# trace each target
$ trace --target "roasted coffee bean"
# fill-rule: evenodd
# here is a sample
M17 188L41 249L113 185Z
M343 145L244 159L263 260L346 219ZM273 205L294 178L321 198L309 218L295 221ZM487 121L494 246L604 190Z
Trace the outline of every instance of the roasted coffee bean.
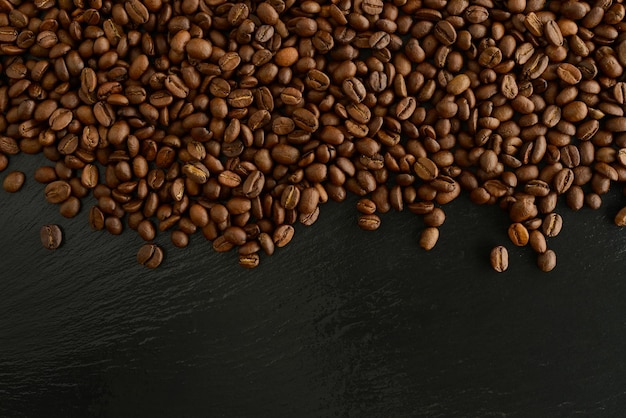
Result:
M531 247L536 253L541 254L547 252L547 246L545 237L541 231L537 230L531 230L529 238L529 243Z
M541 271L546 272L552 271L556 266L556 255L554 251L549 249L542 253L538 254L537 259L537 265Z
M263 250L267 255L271 255L273 254L275 249L275 245L274 242L272 238L269 234L265 232L261 232L257 238L261 247Z
M544 219L542 226L542 231L546 237L554 237L558 235L561 230L562 226L562 218L559 214L555 213L549 213Z
M273 241L276 247L283 247L289 243L292 239L294 234L294 229L291 225L287 225L283 224L283 225L278 226L275 230L273 234Z
M524 246L528 244L529 240L529 233L527 229L523 224L519 223L514 223L509 226L508 233L509 237L512 243L517 246Z
M260 259L259 255L257 253L254 253L250 254L240 254L239 257L239 262L240 266L244 267L249 269L257 267L259 265Z
M45 196L46 200L50 203L61 203L66 200L70 196L71 192L71 187L69 183L63 180L57 180L48 184L45 189Z
M40 237L42 245L47 249L54 250L58 248L62 243L63 234L59 226L54 224L50 224L48 225L44 225L40 230Z
M0 96L0 172L8 167L10 155L42 153L56 165L36 170L35 179L45 184L46 200L59 204L62 216L74 216L80 209L80 199L93 190L99 204L89 214L91 228L121 234L126 211L128 224L150 242L155 236L155 216L160 230L171 229L172 244L185 247L198 227L219 252L238 246L243 267L257 266L259 248L269 254L292 239L294 222L310 225L318 219L321 204L330 199L343 201L348 190L360 196L358 224L365 229L378 229L382 212L405 209L423 216L426 226L419 243L428 250L435 245L445 214L441 207L466 190L475 204L497 204L509 212L511 238L517 246L529 240L537 253L546 254L545 237L555 234L557 197L563 193L570 208L598 207L612 183L626 181L626 118L622 108L626 95L622 80L626 57L626 43L620 39L623 4L510 0L502 3L430 0L423 2L364 0L352 4L303 2L294 6L279 0L256 4L186 1L171 5L157 1L127 0L117 5L77 2L76 10L45 0L36 0L33 7L45 14L37 15L25 5L7 4L0 30L1 79ZM5 189L18 189L10 172L5 179Z
M439 238L439 229L435 227L426 227L421 233L419 243L422 248L427 251L432 250L435 246Z
M381 223L379 216L372 214L364 214L358 217L357 223L360 228L367 231L373 231L379 228Z
M20 171L12 171L6 175L3 181L3 188L6 192L13 193L19 191L22 187L25 181L25 174Z
M162 249L156 244L150 243L141 246L137 254L137 259L138 263L148 268L153 269L158 267L162 263L164 256Z
M505 272L508 268L508 252L505 246L495 246L491 251L490 258L490 262L493 269L497 272Z

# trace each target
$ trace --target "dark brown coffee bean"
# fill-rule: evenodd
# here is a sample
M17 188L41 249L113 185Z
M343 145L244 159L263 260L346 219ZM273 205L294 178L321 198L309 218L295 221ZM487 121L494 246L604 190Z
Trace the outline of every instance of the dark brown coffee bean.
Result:
M553 212L547 215L544 219L542 226L542 231L546 237L554 237L558 235L561 230L562 226L562 217L558 214Z
M61 203L66 200L70 196L71 192L71 187L69 183L63 180L57 180L48 184L45 189L45 196L46 200L50 203Z
M4 178L3 183L3 188L6 192L13 193L19 191L22 187L25 181L25 174L20 171L12 171Z
M301 129L307 132L315 132L319 127L319 122L317 117L313 113L306 109L302 108L298 108L292 113L292 118L295 124Z
M497 272L505 272L508 268L508 252L505 246L496 246L491 250L490 257L490 262L493 269Z
M58 248L62 243L63 234L59 226L54 224L50 224L48 225L44 225L40 230L40 237L42 245L47 249L54 250Z
M50 127L53 131L59 131L67 127L71 122L73 118L73 114L71 110L67 109L61 108L55 110L51 115L48 122Z
M273 254L275 249L275 245L273 240L271 236L267 233L265 232L261 232L257 238L261 247L263 250L267 255L271 255Z
M365 87L361 81L354 77L351 77L342 82L342 89L345 95L354 103L361 103L365 99L366 91Z
M162 263L164 256L162 249L157 245L152 243L148 243L141 246L137 254L137 259L138 263L148 268L154 269L158 267Z
M103 212L96 206L92 206L89 213L89 223L90 227L94 230L100 230L104 229L104 224L105 218Z
M175 247L182 248L188 246L189 242L189 237L186 233L181 230L173 230L170 235L170 238L172 243Z
M541 254L547 252L547 246L545 237L541 231L537 230L530 231L529 243L531 247L536 253Z
M148 20L150 15L148 10L144 4L139 0L129 0L125 2L124 7L129 17L134 23L139 24L145 24Z
M538 254L537 259L537 265L541 271L546 272L552 271L556 266L556 255L554 251L548 248L544 253Z
M277 227L273 234L273 241L276 247L283 247L289 243L293 237L294 233L294 228L290 225L283 224Z
M377 215L373 214L365 214L358 217L357 223L360 228L364 230L371 231L378 229L380 227L381 221Z

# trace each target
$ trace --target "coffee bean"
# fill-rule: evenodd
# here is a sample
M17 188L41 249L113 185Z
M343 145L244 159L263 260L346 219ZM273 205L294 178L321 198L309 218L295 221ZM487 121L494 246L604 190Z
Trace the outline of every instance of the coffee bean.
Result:
M497 272L505 272L508 268L508 252L505 246L496 246L491 250L490 257L490 262L493 269Z
M6 192L13 193L19 191L22 187L25 181L25 173L18 171L12 171L4 178L3 183L3 188Z
M183 248L187 246L189 242L189 237L186 233L181 230L176 230L172 231L170 236L172 244L176 247L181 248Z
M294 234L294 229L291 225L287 225L283 224L283 225L278 226L275 230L273 234L273 241L276 247L283 247L289 243L292 239Z
M72 218L76 216L79 212L81 207L81 202L79 198L75 196L71 196L59 205L59 212L63 217L68 218Z
M547 215L544 219L542 226L542 231L546 237L554 237L558 235L561 230L562 226L562 217L558 214L553 212Z
M138 263L148 268L153 269L158 267L162 263L164 255L162 250L157 244L149 243L141 246L137 254L137 259Z
M425 250L428 251L432 250L435 246L439 238L439 229L435 227L427 227L422 231L419 242L420 246Z
M360 228L367 231L372 231L377 229L380 227L381 221L377 215L373 214L365 214L360 216L359 217L357 223Z
M618 226L626 226L626 207L620 209L616 215L614 219L614 223Z
M257 267L259 265L260 259L259 255L257 253L253 253L251 254L243 254L239 256L239 264L243 267L248 269Z
M509 237L512 243L517 246L524 246L528 244L529 240L529 233L527 229L523 224L519 223L514 223L509 226L508 233Z
M69 197L71 193L71 187L69 183L63 180L57 180L48 184L45 189L45 196L46 200L50 203L61 203Z
M362 0L348 14L342 2L325 6L306 1L294 8L279 1L226 4L185 0L176 7L164 7L156 0L127 0L112 8L95 3L74 16L64 11L36 20L23 6L7 13L0 29L0 53L7 58L0 70L10 83L0 89L0 171L7 168L9 154L43 152L56 166L36 170L35 179L46 184L46 200L59 204L63 216L74 216L80 209L80 199L92 189L99 205L90 210L90 226L117 234L123 231L123 221L152 241L156 216L159 230L171 229L173 243L184 247L197 227L219 252L238 246L243 265L255 266L259 249L272 254L275 242L288 243L296 221L309 226L319 217L321 202L346 199L346 190L359 194L359 226L374 230L381 224L379 215L393 209L421 213L428 228L437 228L446 218L440 206L456 198L463 187L475 204L497 204L509 212L515 242L520 243L524 227L536 252L546 253L543 222L548 224L563 193L570 208L597 207L612 184L626 179L624 92L621 79L626 61L626 44L619 37L624 6L570 2L548 7L521 0L508 0L501 8L484 1L471 5L464 1L386 4L379 0ZM426 229L422 238L430 249L437 240L438 230ZM36 0L36 9L53 11L53 2Z
M274 242L272 238L269 234L265 232L261 232L257 238L261 247L263 250L267 255L271 255L273 254L275 249L275 245Z
M61 245L63 236L62 237L62 232L59 226L54 224L50 224L48 225L44 225L40 230L40 237L42 245L46 248L51 250L55 250Z
M537 230L531 230L529 238L529 243L531 247L536 253L541 254L547 252L547 246L545 237L541 231Z
M540 270L544 272L548 272L553 270L556 266L556 255L554 251L548 248L544 253L538 254L537 259L537 264Z

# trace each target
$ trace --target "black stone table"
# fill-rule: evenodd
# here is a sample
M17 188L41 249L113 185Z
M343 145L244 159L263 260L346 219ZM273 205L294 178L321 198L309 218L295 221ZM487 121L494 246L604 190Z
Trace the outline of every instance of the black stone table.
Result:
M4 173L19 168L27 173L27 185L17 194L0 193L0 416L5 417L479 417L622 417L626 402L626 231L613 226L612 217L626 201L617 189L607 197L601 209L573 212L563 207L564 229L548 246L556 250L559 264L551 274L538 271L531 248L515 248L508 242L506 214L496 207L476 207L465 196L445 207L448 216L437 247L428 254L417 245L422 220L408 212L384 214L381 228L375 233L358 230L353 196L344 204L328 203L322 207L319 221L311 227L298 226L292 244L263 259L259 268L249 271L238 267L235 253L216 254L198 233L185 250L171 247L167 233L156 239L166 250L166 262L154 272L135 263L136 251L143 241L132 231L117 237L88 229L87 218L89 199L76 219L63 219L54 206L45 203L41 186L31 177L41 157L18 156ZM58 223L64 230L65 243L56 252L42 248L38 230L45 223ZM488 264L489 249L503 243L510 249L510 270L498 275Z

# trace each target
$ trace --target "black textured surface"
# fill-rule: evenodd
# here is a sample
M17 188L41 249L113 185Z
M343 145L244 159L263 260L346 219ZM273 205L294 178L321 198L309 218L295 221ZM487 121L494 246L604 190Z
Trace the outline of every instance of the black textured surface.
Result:
M135 254L142 241L132 231L118 237L88 230L86 205L76 219L66 221L43 197L43 187L31 178L40 157L18 156L1 176L18 167L28 174L25 189L12 196L0 190L0 417L131 417L363 417L523 417L622 416L626 401L626 297L625 270L626 232L612 225L612 218L624 200L615 191L599 211L562 209L564 228L560 236L548 242L558 253L558 266L550 275L537 271L530 248L514 249L506 237L507 217L497 208L472 206L466 197L445 207L448 216L438 246L427 254L416 244L422 221L410 213L387 213L379 231L371 233L357 229L353 203L323 205L319 222L309 228L298 227L293 242L272 257L264 257L259 268L248 272L237 265L235 254L216 254L199 234L186 250L172 248L165 233L156 240L166 248L166 262L155 272L136 265ZM66 236L63 246L54 252L41 247L38 229L45 223L60 223ZM510 250L510 270L503 274L494 273L487 262L490 247L503 242Z

